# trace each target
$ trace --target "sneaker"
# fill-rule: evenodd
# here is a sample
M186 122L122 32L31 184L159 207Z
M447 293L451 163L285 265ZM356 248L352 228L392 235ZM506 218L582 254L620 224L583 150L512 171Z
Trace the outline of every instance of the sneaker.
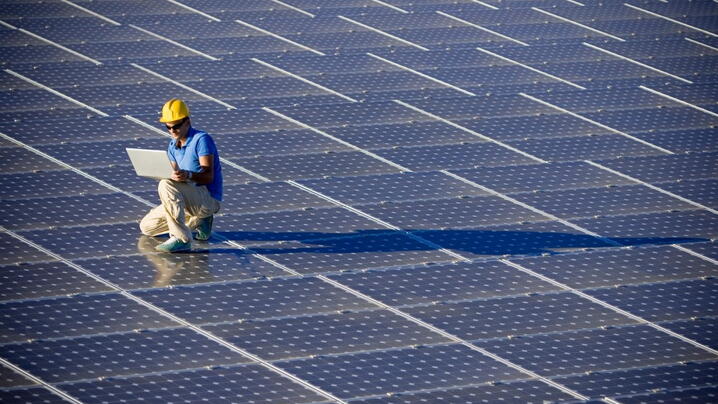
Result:
M191 250L191 242L184 242L174 237L172 237L163 243L156 246L155 249L158 251L171 253Z
M196 229L195 239L199 240L204 241L208 240L211 236L213 219L213 215L200 219L199 223Z

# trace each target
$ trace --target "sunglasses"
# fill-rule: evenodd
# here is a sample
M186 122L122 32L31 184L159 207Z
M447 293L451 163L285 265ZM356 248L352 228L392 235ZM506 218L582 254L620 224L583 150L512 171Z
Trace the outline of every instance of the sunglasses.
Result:
M181 128L184 124L186 122L186 118L185 117L182 121L176 124L171 126L170 125L166 125L164 126L168 129L166 130L177 130Z

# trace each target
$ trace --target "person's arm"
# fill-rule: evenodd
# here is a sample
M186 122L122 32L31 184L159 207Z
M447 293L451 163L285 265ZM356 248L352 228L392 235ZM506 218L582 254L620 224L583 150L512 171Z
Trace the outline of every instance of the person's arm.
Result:
M192 173L189 179L199 185L204 185L211 184L214 180L214 172L213 161L214 163L213 155L207 155L205 156L199 156L200 171Z
M174 163L175 171L172 176L172 180L182 182L187 182L192 181L199 185L206 185L212 183L214 179L213 159L213 155L206 156L199 156L200 172L192 172L185 170L179 170Z

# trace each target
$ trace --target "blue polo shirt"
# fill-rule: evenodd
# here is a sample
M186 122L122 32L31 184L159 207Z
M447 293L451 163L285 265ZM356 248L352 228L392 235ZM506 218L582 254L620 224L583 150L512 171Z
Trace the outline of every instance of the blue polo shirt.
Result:
M199 157L204 156L213 155L213 167L214 171L213 182L207 185L208 191L213 198L220 201L222 200L223 181L219 155L215 143L209 134L190 127L188 132L186 141L182 147L178 149L175 138L171 140L168 147L168 156L171 161L176 163L180 169L190 171L195 173L200 171Z

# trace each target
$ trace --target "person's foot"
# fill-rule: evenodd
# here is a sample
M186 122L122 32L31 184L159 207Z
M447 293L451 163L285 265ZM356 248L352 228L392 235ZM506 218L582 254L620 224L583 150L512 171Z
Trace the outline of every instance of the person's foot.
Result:
M196 229L195 239L199 240L204 241L208 240L211 236L213 219L213 215L200 219L199 223Z
M163 243L156 246L155 249L158 251L163 252L172 253L191 250L191 242L183 242L175 237L172 237Z

